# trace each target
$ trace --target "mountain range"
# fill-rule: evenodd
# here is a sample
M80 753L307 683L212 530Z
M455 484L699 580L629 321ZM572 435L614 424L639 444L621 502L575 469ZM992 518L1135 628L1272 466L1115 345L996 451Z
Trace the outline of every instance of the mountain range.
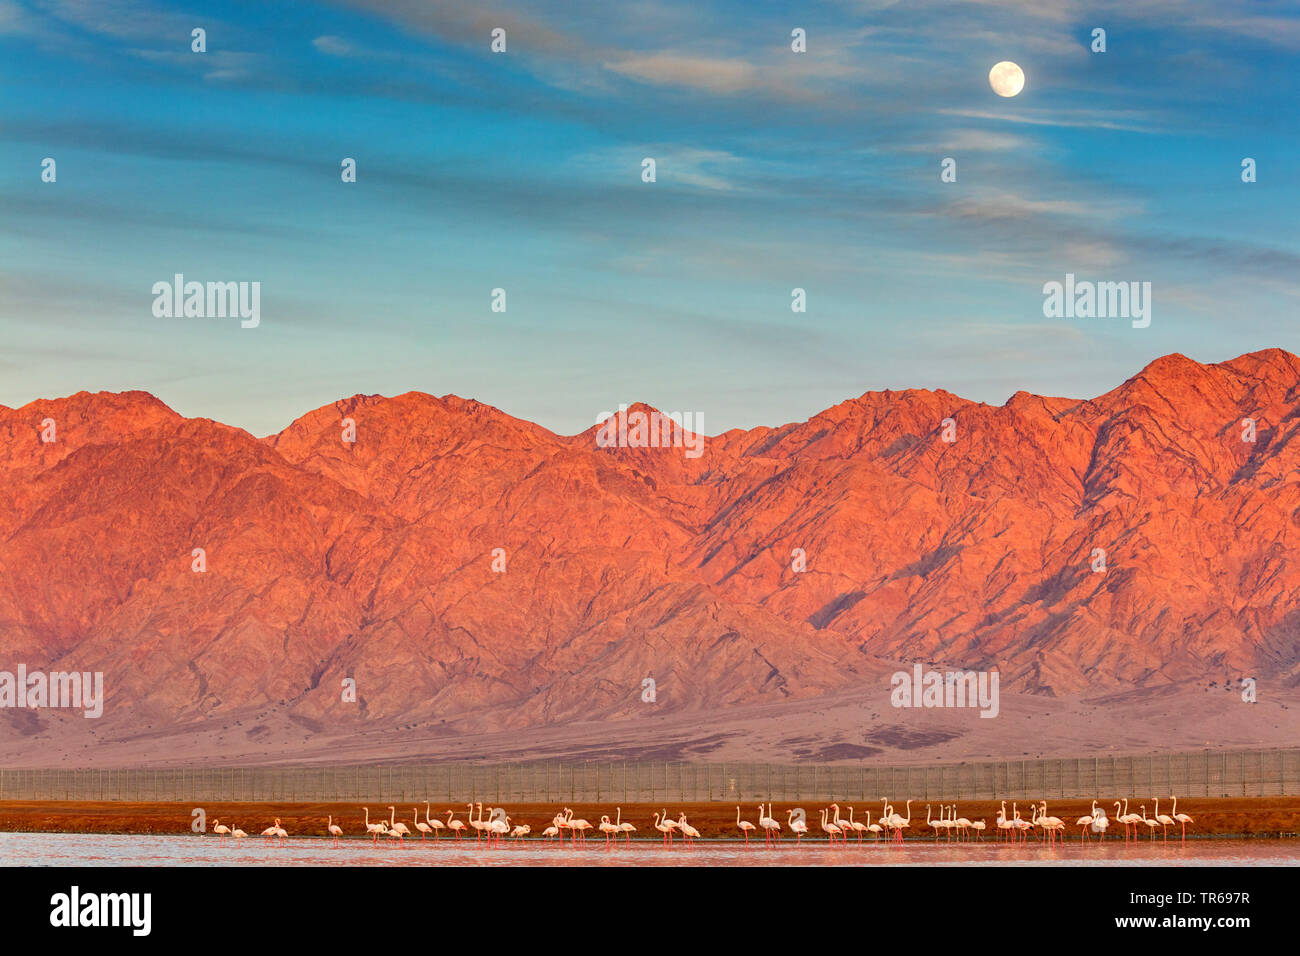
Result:
M420 741L406 756L437 758L440 739L638 720L648 714L707 727L740 709L851 694L888 708L890 672L919 661L929 667L1000 671L1002 691L1041 699L1136 692L1249 676L1293 689L1300 678L1300 508L1300 358L1276 348L1206 366L1176 353L1158 359L1118 387L1089 401L1018 393L996 407L937 390L867 392L801 422L704 436L698 458L677 447L601 447L599 426L569 437L455 395L354 396L308 413L277 434L261 438L212 420L184 418L147 392L85 393L0 410L0 668L103 671L107 693L100 734L115 737L245 727L242 746L272 711L311 738L384 728ZM53 730L54 713L6 711L0 718L20 756Z

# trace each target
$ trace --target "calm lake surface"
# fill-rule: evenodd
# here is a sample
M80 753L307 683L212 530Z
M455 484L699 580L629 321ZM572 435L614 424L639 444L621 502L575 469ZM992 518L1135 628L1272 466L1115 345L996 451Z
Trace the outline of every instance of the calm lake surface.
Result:
M765 849L760 841L747 848L730 842L698 842L693 849L665 849L658 841L647 841L606 851L603 840L589 842L586 848L547 846L537 839L492 849L476 848L473 842L408 843L403 849L354 838L335 848L324 838L292 838L282 846L266 844L258 837L238 843L211 835L179 836L27 833L0 833L0 865L150 866L552 866L809 866L899 865L908 866L1031 865L1082 866L1105 864L1215 866L1300 864L1300 841L1211 839L1129 844L1121 840L1053 848L1035 843L1017 845L937 843L919 840L898 844L855 843L831 849L824 842Z

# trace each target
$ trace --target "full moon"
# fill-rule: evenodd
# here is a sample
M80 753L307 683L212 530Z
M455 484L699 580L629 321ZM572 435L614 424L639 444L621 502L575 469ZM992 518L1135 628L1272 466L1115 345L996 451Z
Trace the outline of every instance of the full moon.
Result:
M1009 61L1001 61L993 66L989 74L989 81L994 92L1003 97L1014 97L1023 90L1025 79L1023 71L1016 63Z

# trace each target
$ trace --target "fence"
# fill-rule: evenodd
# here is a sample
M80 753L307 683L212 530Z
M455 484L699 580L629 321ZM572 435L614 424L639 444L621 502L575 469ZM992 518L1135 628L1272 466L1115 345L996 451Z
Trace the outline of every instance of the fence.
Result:
M1238 797L1300 794L1300 748L1244 751L1209 751L1121 757L1106 756L896 767L803 764L614 762L242 768L124 769L0 769L0 800L370 802L426 800L454 802L480 800L496 804L619 801L629 803L824 799L878 800L883 797L944 800L1019 799L1178 794L1185 797Z

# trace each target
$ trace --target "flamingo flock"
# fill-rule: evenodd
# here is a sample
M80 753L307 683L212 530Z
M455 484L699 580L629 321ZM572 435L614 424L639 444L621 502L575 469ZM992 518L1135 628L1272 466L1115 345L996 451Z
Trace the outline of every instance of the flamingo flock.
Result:
M983 842L988 831L996 843L1021 844L1034 839L1050 847L1066 841L1070 828L1078 828L1080 843L1103 840L1113 824L1123 825L1125 842L1138 840L1144 830L1151 841L1159 828L1162 841L1167 842L1170 828L1178 827L1177 836L1185 843L1187 826L1195 819L1178 811L1177 797L1170 797L1169 813L1160 813L1160 798L1151 798L1151 817L1144 802L1132 813L1127 799L1113 801L1113 816L1094 798L1088 812L1070 823L1049 813L1047 800L1001 803L990 828L988 821L960 815L957 803L926 803L923 834L934 841ZM770 804L757 804L757 823L744 819L742 805L736 805L735 830L747 850L761 829L766 847L780 845L787 830L801 846L802 840L824 838L831 847L868 841L901 843L913 828L913 799L905 800L902 815L887 798L881 798L879 813L867 808L860 816L855 806L832 803L818 811L817 832L810 829L807 812L802 808L788 809L785 822L779 820ZM410 826L397 818L396 805L388 805L389 816L371 821L368 807L362 807L364 834L377 847L381 837L401 847L413 845L416 832L421 842L439 842L444 834L459 844L472 834L478 848L500 848L506 839L519 843L534 833L531 824L514 821L505 809L478 802L467 803L465 820L457 818L455 809L432 814L429 800L422 811L413 806ZM575 816L572 808L562 807L538 833L545 845L585 847L590 830L603 837L606 851L630 845L638 827L622 818L621 805L613 815L602 814L596 824ZM653 813L652 827L665 848L692 848L702 834L681 811L674 817L666 808ZM278 817L260 835L265 843L283 847L289 836ZM237 843L248 834L214 819L212 832L220 838ZM346 832L328 815L324 833L334 847L340 846Z

